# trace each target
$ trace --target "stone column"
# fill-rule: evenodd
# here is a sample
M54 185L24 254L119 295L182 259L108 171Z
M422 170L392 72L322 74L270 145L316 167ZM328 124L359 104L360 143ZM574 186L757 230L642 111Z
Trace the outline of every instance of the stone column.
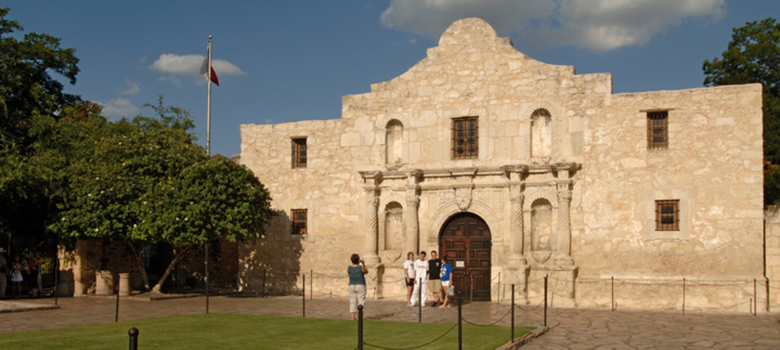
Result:
M510 211L509 256L505 270L506 276L505 294L511 293L511 285L515 284L515 291L518 302L524 303L528 303L528 279L530 268L524 255L524 213L523 209L524 201L524 185L523 178L528 169L524 166L514 166L506 168L510 179L509 193L510 197Z
M380 259L377 252L378 238L378 207L379 199L376 186L366 186L367 202L367 214L365 224L365 235L364 260L368 266L374 266L379 263Z
M406 198L406 203L407 205L403 213L403 218L405 231L404 248L403 257L410 251L416 255L419 251L420 247L419 246L420 239L419 234L418 211L420 199L417 194L418 184L418 176L422 173L418 170L412 170L407 175Z
M419 250L419 233L418 214L419 198L415 195L408 195L409 191L407 190L406 202L407 206L403 213L403 218L405 229L404 251L403 255L410 251L417 254Z
M130 296L131 292L130 281L130 273L120 273L119 276L119 295L122 296Z
M569 190L570 180L558 182L558 199L559 203L558 214L558 227L557 232L558 252L558 256L555 261L555 265L574 265L573 259L571 256L571 237L570 214L570 206L572 195L570 188Z
M114 291L115 287L113 274L109 271L105 270L100 270L96 272L96 282L95 295L102 296L110 295L114 295Z
M524 256L524 232L523 209L524 196L519 185L513 186L510 187L511 214L510 219L510 255L509 260L511 265L515 265L522 266L528 264Z

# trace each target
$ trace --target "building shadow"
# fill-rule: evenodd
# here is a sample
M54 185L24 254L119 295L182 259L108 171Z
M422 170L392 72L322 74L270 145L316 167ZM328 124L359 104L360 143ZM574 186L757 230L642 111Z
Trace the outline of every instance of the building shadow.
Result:
M291 235L292 222L288 214L283 210L276 210L271 222L266 228L265 234L246 244L239 246L238 287L239 292L246 294L267 295L281 295L300 294L302 284L300 258L303 252L302 240L304 235Z

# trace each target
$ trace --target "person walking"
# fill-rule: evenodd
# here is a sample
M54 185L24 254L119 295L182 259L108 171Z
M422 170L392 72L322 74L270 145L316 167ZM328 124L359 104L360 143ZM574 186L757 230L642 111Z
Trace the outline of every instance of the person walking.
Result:
M425 306L427 298L427 279L429 266L428 265L428 261L425 260L426 256L426 252L422 251L419 254L419 259L414 262L414 287L411 299L411 306L415 306L418 300L418 296L421 296L421 305Z
M410 251L407 255L407 259L403 265L405 279L405 283L407 288L407 306L411 306L411 298L413 290L414 284L414 253Z
M448 263L449 259L447 256L442 257L443 264L441 267L440 273L442 289L442 293L444 300L439 308L450 307L450 294L454 294L449 292L450 288L452 288L451 283L452 266Z
M431 258L428 262L429 266L428 277L428 284L427 289L431 292L433 299L432 307L436 307L442 303L442 298L440 298L442 287L440 276L441 260L437 258L437 253L434 249L431 253Z
M366 286L365 275L368 271L364 264L364 261L360 258L358 254L352 254L350 258L352 264L348 266L349 286L349 295L351 319L356 320L356 314L358 311L358 305L365 305L366 290L367 292Z

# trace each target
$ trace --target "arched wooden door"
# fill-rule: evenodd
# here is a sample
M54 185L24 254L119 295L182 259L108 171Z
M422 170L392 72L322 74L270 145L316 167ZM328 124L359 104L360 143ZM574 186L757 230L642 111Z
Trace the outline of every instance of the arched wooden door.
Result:
M449 257L453 272L452 280L456 290L461 291L464 299L468 299L470 295L473 300L490 301L490 295L491 248L492 244L490 231L486 223L479 217L470 213L461 213L453 216L446 222L441 231L440 238L441 255Z

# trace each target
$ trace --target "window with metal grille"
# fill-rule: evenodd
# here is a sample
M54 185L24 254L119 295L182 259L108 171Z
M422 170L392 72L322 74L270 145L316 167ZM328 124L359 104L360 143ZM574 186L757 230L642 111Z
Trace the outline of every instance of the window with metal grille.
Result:
M463 159L478 158L478 117L465 117L453 119L452 127L452 159Z
M291 234L296 235L301 235L307 233L307 209L292 209L291 211L292 223L292 227Z
M647 127L648 139L648 149L652 150L659 149L668 149L668 111L659 111L657 112L647 112L647 121L648 129Z
M306 168L307 160L307 149L306 138L298 138L296 139L292 139L292 168Z
M656 200L656 231L679 231L679 200Z

